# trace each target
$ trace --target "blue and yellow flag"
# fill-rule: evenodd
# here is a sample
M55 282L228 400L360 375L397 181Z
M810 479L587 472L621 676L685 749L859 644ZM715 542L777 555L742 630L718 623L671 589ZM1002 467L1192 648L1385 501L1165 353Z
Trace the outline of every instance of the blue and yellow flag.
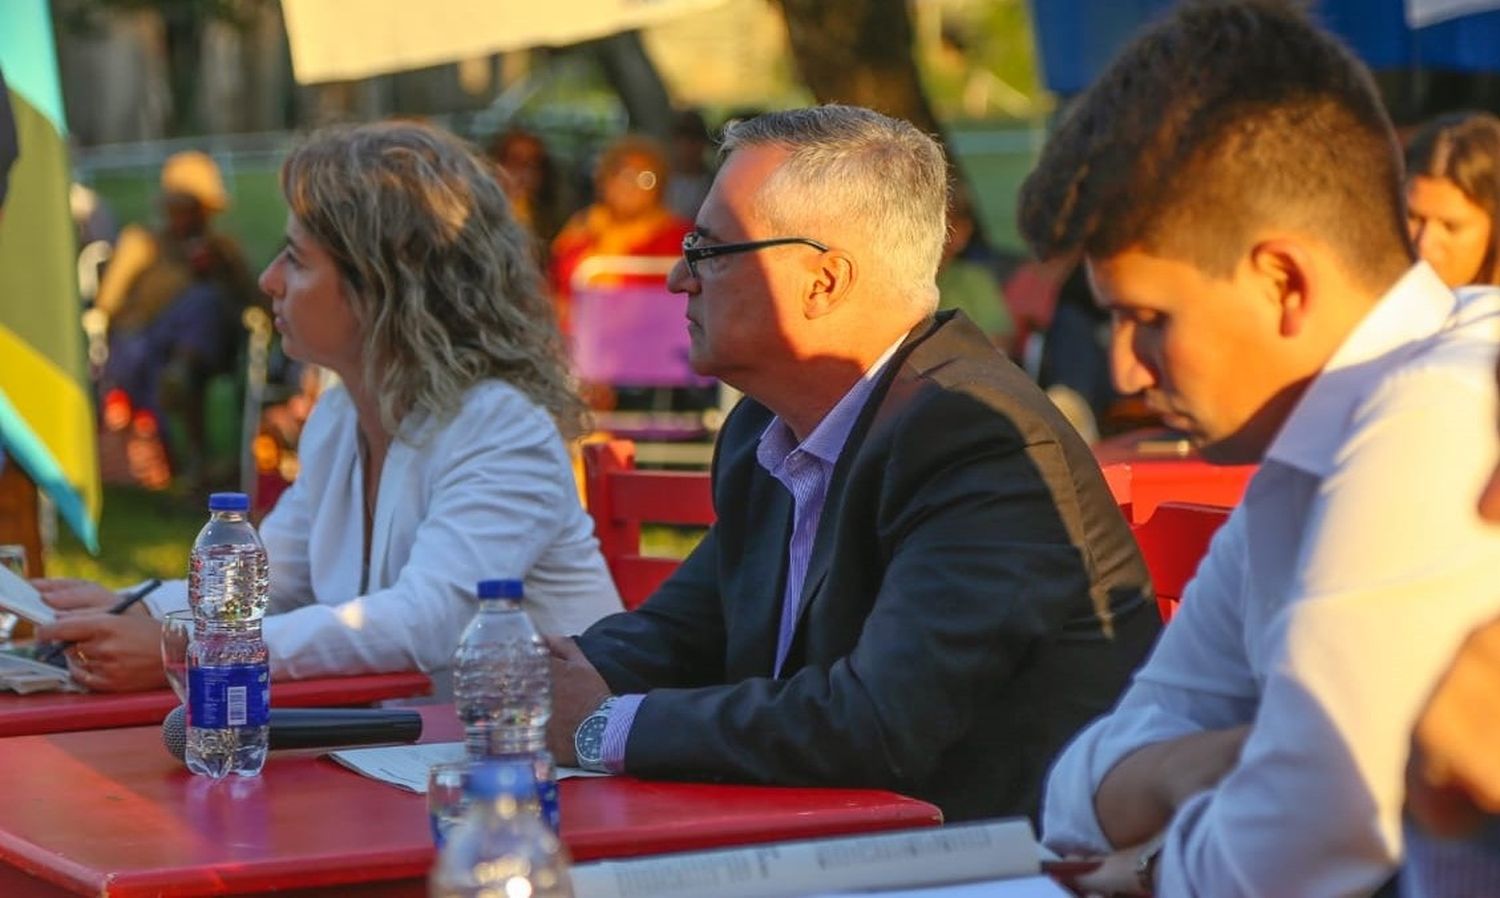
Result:
M76 278L76 247L68 200L70 181L62 100L54 41L47 0L6 0L0 8L0 72L13 119L19 155L10 171L0 221L0 443L9 462L18 463L54 502L60 514L90 551L97 551L96 527L101 501L95 427L86 374L86 356Z

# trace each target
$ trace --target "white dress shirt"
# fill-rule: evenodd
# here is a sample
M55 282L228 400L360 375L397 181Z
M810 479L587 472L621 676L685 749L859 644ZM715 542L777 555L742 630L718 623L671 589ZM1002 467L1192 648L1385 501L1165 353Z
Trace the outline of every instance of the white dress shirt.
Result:
M471 387L454 419L391 442L381 474L367 572L363 570L363 478L354 405L342 387L321 395L300 439L300 474L260 526L270 563L270 609L263 625L274 677L304 678L324 675L447 668L461 632L475 612L475 583L488 577L525 579L526 611L542 633L572 634L622 607L595 540L592 522L580 504L568 453L550 416L512 386L493 379ZM172 581L147 599L154 614L187 606L186 581Z
M1096 818L1094 798L1102 779L1120 760L1143 746L1200 731L1251 723L1239 764L1216 786L1188 799L1170 822L1157 866L1160 896L1337 896L1369 893L1392 873L1401 855L1403 775L1412 727L1424 700L1468 632L1500 611L1500 530L1479 520L1475 502L1496 458L1494 362L1500 331L1500 293L1483 289L1454 296L1424 263L1407 273L1359 324L1303 396L1273 443L1239 506L1214 539L1170 626L1116 709L1083 731L1062 755L1049 776L1044 809L1044 842L1059 853L1111 851Z

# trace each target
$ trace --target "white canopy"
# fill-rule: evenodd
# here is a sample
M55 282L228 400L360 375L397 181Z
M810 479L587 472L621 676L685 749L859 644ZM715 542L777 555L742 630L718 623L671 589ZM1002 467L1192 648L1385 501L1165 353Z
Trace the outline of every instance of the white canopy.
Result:
M1500 9L1500 0L1405 0L1407 26L1414 29L1426 27L1440 22L1470 14Z
M422 67L526 47L565 45L639 27L720 4L724 0L281 0L296 80L301 84L350 79Z

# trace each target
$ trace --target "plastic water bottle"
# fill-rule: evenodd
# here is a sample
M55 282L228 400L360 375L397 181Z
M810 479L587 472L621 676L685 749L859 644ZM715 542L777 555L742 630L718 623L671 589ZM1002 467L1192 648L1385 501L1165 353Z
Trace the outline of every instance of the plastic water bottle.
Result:
M248 517L249 499L244 493L214 493L209 500L211 516L192 546L189 576L189 601L194 614L194 638L188 654L188 718L185 760L191 772L220 779L230 773L257 776L265 763L269 732L269 659L260 626L268 603L269 572L266 551Z
M512 761L478 763L469 773L465 784L470 809L449 836L432 869L429 880L430 898L490 898L494 896L528 896L532 898L573 898L568 855L554 831L542 823L536 813L537 793L532 764Z
M524 585L518 580L485 580L477 585L479 608L460 638L453 662L455 701L459 718L464 725L468 758L477 761L489 759L527 761L534 765L537 798L543 820L556 831L560 823L554 762L546 747L546 730L551 713L550 653L521 605Z

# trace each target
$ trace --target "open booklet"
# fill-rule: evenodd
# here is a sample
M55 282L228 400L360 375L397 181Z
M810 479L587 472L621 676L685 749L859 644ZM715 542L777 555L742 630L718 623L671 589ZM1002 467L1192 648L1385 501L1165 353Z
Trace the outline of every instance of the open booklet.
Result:
M0 688L23 694L48 691L69 690L79 691L66 669L40 662L29 656L30 649L0 649ZM9 611L35 624L52 623L56 618L55 612L44 602L36 589L26 580L0 565L0 610Z
M340 764L365 776L385 782L411 792L426 793L429 768L436 764L462 760L465 755L464 743L452 742L350 749L329 752L328 756ZM557 780L580 776L588 777L608 775L569 767L558 767Z
M52 608L45 604L37 590L27 581L0 564L0 608L13 613L33 623L40 624L49 624L55 621L56 615Z
M797 898L801 896L843 894L892 894L918 896L944 896L947 890L924 887L970 884L981 891L955 890L953 896L1063 896L1067 894L1039 874L1042 854L1028 821L1019 818L861 836L820 839L577 865L571 871L576 898L687 898L711 894L719 898Z

